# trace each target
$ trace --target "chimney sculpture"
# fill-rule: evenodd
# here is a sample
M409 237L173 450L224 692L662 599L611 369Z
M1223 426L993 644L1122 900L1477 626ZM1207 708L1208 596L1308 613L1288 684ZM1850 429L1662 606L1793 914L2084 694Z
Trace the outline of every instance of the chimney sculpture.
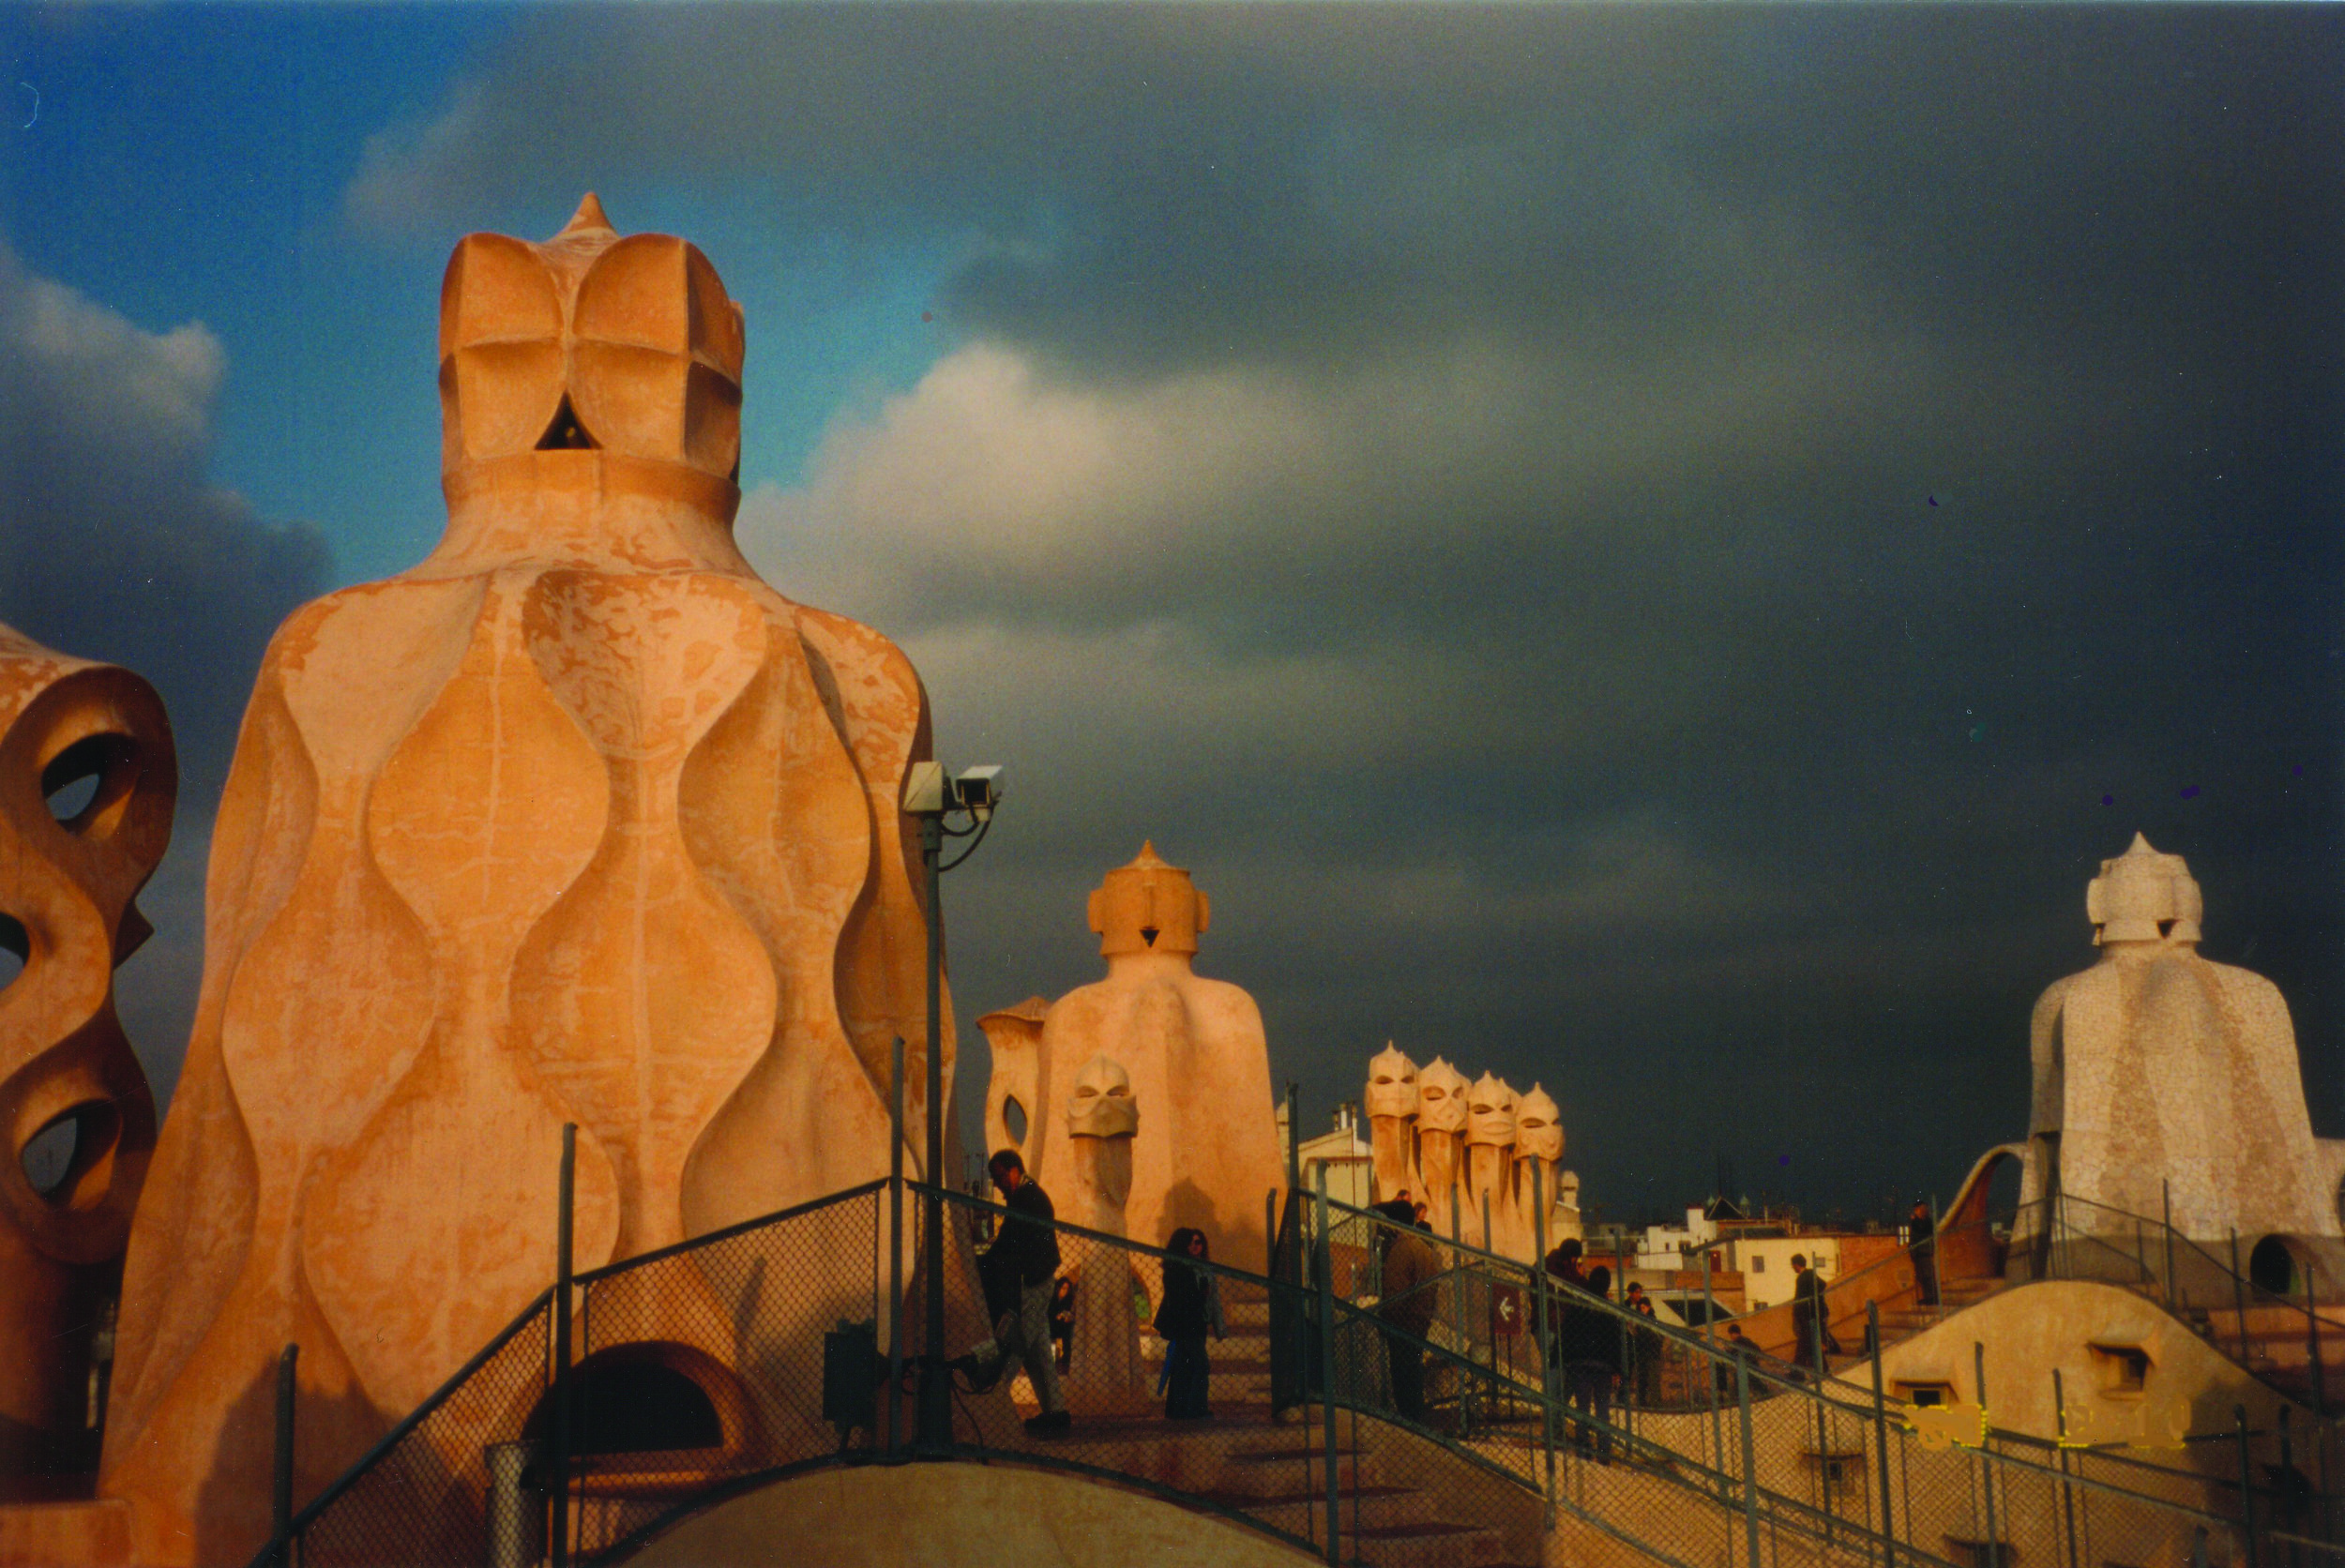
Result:
M1066 1133L1047 1118L1064 1116L1080 1066L1104 1051L1128 1069L1135 1097L1148 1106L1148 1120L1132 1143L1132 1175L1127 1219L1132 1239L1159 1246L1182 1225L1204 1229L1214 1259L1241 1261L1263 1257L1263 1198L1283 1183L1263 1022L1255 1002L1240 987L1197 975L1192 966L1211 907L1187 871L1167 864L1146 843L1133 862L1110 872L1088 902L1089 926L1098 936L1109 974L1061 998L1047 1011L1038 1049L1037 1103L1028 1113L1044 1118L1037 1155L1027 1162L1046 1187L1057 1191L1071 1170Z
M1416 1126L1418 1173L1424 1184L1428 1224L1443 1238L1465 1234L1460 1216L1464 1174L1461 1143L1467 1124L1468 1080L1441 1057L1418 1073L1419 1104Z
M1371 1131L1373 1190L1377 1201L1388 1201L1405 1193L1415 1199L1424 1197L1416 1169L1414 1130L1418 1109L1417 1068L1414 1062L1388 1040L1386 1048L1370 1060L1369 1079L1364 1097Z
M477 233L458 242L443 284L438 351L447 531L427 560L387 580L341 590L294 613L270 643L247 714L211 848L204 980L191 1044L129 1249L103 1491L135 1502L139 1550L155 1562L243 1560L266 1538L272 1434L267 1386L280 1347L301 1345L297 1495L311 1495L474 1353L552 1278L559 1128L578 1123L576 1261L581 1271L828 1193L887 1170L891 1039L908 1041L906 1125L923 1123L924 937L915 835L898 806L907 764L930 751L926 696L902 653L870 627L794 603L760 580L734 547L744 319L705 256L675 236L616 234L592 195L547 243Z
M1488 1072L1469 1088L1468 1100L1465 1237L1490 1251L1512 1251L1511 1170L1518 1138L1517 1095L1504 1080Z
M1538 1210L1542 1202L1548 1209L1543 1230L1550 1250L1563 1238L1559 1229L1561 1159L1566 1142L1559 1109L1552 1098L1536 1081L1532 1090L1521 1095L1517 1104L1517 1138L1510 1175L1509 1211L1514 1214L1516 1256L1528 1258L1536 1251L1542 1231Z
M1079 1255L1070 1274L1075 1284L1075 1326L1065 1388L1069 1408L1081 1414L1137 1413L1150 1407L1150 1383L1142 1356L1134 1293L1138 1282L1127 1253L1074 1239L1066 1244ZM1076 1075L1065 1116L1073 1182L1066 1213L1076 1224L1114 1236L1126 1236L1126 1209L1131 1189L1133 1143L1141 1123L1127 1069L1106 1054L1095 1054Z
M2069 1226L2126 1230L2135 1215L2162 1217L2170 1195L2173 1227L2190 1238L2219 1242L2235 1230L2243 1244L2277 1234L2338 1237L2337 1183L2345 1144L2312 1137L2289 1010L2276 987L2260 975L2199 956L2202 897L2182 857L2159 853L2139 834L2124 855L2106 861L2086 892L2100 963L2051 985L2037 1003L2032 1022L2033 1112L2020 1196L2023 1206L2054 1192L2084 1200L2065 1216Z
M146 681L124 669L67 657L0 626L0 1502L45 1500L85 1486L97 1461L92 1380L101 1375L94 1342L120 1278L122 1254L156 1136L151 1093L114 1013L113 972L151 932L133 901L159 864L170 838L177 782L174 745L161 702Z
M1036 1169L1041 1140L1038 1120L1041 1041L1049 1003L1037 995L1012 1007L988 1014L976 1020L990 1048L991 1063L985 1108L986 1148L988 1154L1005 1149L1016 1149L1029 1170Z

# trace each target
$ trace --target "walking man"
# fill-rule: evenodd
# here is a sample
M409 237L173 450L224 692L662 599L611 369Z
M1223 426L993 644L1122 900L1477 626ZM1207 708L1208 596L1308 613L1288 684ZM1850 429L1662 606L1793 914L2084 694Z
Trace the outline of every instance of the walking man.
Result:
M1024 1425L1035 1435L1066 1431L1072 1423L1061 1388L1052 1345L1051 1312L1060 1254L1054 1229L1055 1211L1045 1191L1028 1176L1019 1153L1006 1148L992 1155L987 1166L992 1184L1002 1192L1008 1214L994 1243L980 1258L980 1276L1003 1281L1002 1301L989 1300L989 1310L996 1313L993 1337L952 1364L969 1375L977 1392L993 1386L1015 1361L1023 1364L1042 1409ZM1015 1283L1015 1309L1010 1309L1007 1287Z

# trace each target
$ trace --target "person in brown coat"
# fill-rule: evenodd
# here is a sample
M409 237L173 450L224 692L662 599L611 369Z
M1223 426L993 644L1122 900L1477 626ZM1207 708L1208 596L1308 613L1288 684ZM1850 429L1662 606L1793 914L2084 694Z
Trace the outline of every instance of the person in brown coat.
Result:
M1441 1271L1436 1252L1419 1232L1410 1204L1397 1200L1378 1208L1395 1227L1387 1234L1379 1286L1378 1315L1384 1324L1393 1405L1401 1418L1423 1425L1428 1418L1424 1394L1424 1359L1420 1343L1430 1329L1437 1303L1430 1283Z

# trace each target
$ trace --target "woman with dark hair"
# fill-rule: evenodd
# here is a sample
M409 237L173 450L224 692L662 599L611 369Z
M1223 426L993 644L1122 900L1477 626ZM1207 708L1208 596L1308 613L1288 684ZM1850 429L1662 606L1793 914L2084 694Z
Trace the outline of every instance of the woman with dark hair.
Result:
M1202 1419L1209 1417L1210 1366L1206 1348L1206 1334L1226 1336L1218 1286L1213 1274L1182 1259L1205 1260L1208 1248L1203 1231L1186 1226L1175 1230L1168 1245L1169 1257L1164 1266L1162 1300L1154 1321L1155 1331L1168 1342L1165 1374L1167 1419Z

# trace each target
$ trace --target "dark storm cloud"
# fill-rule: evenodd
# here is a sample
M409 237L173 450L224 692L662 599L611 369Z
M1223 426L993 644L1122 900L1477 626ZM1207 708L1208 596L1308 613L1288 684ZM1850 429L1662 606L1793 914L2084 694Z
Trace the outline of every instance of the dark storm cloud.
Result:
M153 682L170 711L182 776L174 848L141 902L159 933L121 973L119 1000L126 1024L161 1093L173 1083L193 1010L200 966L203 856L238 722L265 641L287 610L325 587L331 564L322 539L308 527L270 525L208 478L214 400L226 367L221 346L200 324L152 334L64 285L30 274L0 245L0 620L67 654L122 664Z
M1638 1172L1697 1181L1715 1148L1756 1161L1794 1147L1797 1191L1868 1198L1889 1180L1948 1188L1970 1152L2021 1129L2026 1007L2042 984L2085 962L2082 882L2138 827L2191 860L2209 897L2209 951L2274 974L2297 1010L2319 1129L2345 1129L2335 523L2343 461L2338 23L2316 9L1286 8L715 11L543 19L440 115L378 138L349 203L370 223L428 221L608 174L708 182L817 230L944 234L966 247L936 306L961 341L910 394L839 418L801 490L751 497L743 536L778 582L906 637L936 694L946 746L1014 764L1019 803L955 899L957 983L980 1009L1088 974L1080 893L1147 831L1217 894L1206 963L1263 996L1280 1063L1332 1099L1384 1036L1553 1089L1599 1199Z

